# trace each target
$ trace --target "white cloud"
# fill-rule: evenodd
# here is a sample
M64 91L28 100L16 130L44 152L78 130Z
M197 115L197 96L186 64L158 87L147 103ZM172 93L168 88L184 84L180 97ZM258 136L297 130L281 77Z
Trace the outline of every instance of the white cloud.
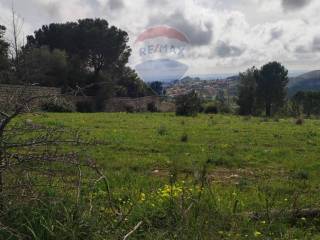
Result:
M171 1L165 0L159 1L151 0L31 0L15 0L16 10L25 18L24 31L30 34L42 25L52 22L74 21L80 18L91 17L102 17L107 19L110 23L126 30L130 36L130 43L132 44L137 35L152 23L156 25L164 22L173 24L182 31L187 31L196 44L191 48L185 61L189 64L191 73L239 72L253 65L259 65L271 60L281 61L291 69L310 69L316 67L320 56L319 46L320 32L320 1L313 0L294 0L292 4L289 0L181 0ZM9 21L3 19L10 19L10 12L11 0L0 0L0 21L7 26Z

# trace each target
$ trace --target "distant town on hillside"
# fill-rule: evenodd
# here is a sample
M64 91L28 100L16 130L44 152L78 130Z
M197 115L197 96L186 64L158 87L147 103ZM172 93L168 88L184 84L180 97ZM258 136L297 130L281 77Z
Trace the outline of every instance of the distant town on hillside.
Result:
M215 75L211 74L213 75L208 75L196 77L192 77L188 76L183 78L183 79L164 84L165 91L165 95L169 97L176 97L187 93L194 90L198 93L201 98L208 99L214 99L219 92L223 91L226 96L233 97L237 96L237 90L239 82L239 75L237 75L226 77L222 77L225 75ZM307 72L300 75L296 75L297 73L301 73L301 71L293 73L291 75L288 87L289 96L292 96L299 91L311 91L320 90L320 69L315 71ZM225 76L229 76L226 73Z

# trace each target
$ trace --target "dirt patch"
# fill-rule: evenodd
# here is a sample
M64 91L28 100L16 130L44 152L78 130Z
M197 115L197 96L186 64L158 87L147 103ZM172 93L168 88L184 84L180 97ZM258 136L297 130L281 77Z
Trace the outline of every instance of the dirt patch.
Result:
M284 178L288 176L288 174L286 171L277 169L263 169L265 170L257 169L236 169L218 168L213 170L210 170L207 176L208 181L211 182L227 184L239 184L243 180L247 180L252 181L260 179L260 180L264 179L275 178ZM150 172L152 176L163 178L169 177L169 169L154 169ZM185 171L178 174L181 176L185 176L195 174L190 172Z

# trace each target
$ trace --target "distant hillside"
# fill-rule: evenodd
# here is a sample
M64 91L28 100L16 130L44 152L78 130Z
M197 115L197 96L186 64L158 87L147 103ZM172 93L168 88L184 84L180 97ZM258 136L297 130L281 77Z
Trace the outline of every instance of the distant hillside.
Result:
M192 90L196 90L203 98L213 98L217 95L218 91L222 90L225 92L229 92L230 96L236 96L240 78L239 75L234 75L223 79L215 80L203 80L198 77L186 77L178 81L172 82L166 86L167 95L172 97L184 94ZM288 94L290 98L299 91L320 91L320 69L315 71L305 73L296 77L291 77L288 86Z
M291 78L288 86L289 90L289 96L292 96L299 91L320 91L320 70L315 70L317 71L313 71L306 73L294 78Z

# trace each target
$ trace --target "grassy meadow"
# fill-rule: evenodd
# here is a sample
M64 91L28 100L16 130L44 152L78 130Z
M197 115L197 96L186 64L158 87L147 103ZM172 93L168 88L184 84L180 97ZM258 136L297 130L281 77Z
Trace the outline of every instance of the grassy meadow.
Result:
M111 210L105 199L107 192L102 185L89 194L84 191L84 201L89 199L93 212L84 207L82 213L86 223L83 230L79 223L76 227L68 217L59 217L61 224L69 227L63 230L52 227L52 237L46 227L38 227L39 219L29 223L29 227L39 239L54 239L56 232L62 232L59 239L121 239L141 221L141 225L127 239L320 239L320 222L318 217L288 214L303 209L318 209L320 202L319 184L320 180L320 120L306 120L303 125L297 125L294 119L269 119L222 115L200 115L196 117L178 117L173 114L156 113L152 114L103 113L89 114L72 113L68 114L52 113L24 117L31 119L35 123L86 130L86 138L95 139L103 143L96 146L89 146L82 150L83 155L93 157L103 169L108 179L114 203L124 213L120 217ZM72 235L63 234L64 232L78 232ZM49 226L57 226L51 222ZM91 234L87 237L88 230Z

